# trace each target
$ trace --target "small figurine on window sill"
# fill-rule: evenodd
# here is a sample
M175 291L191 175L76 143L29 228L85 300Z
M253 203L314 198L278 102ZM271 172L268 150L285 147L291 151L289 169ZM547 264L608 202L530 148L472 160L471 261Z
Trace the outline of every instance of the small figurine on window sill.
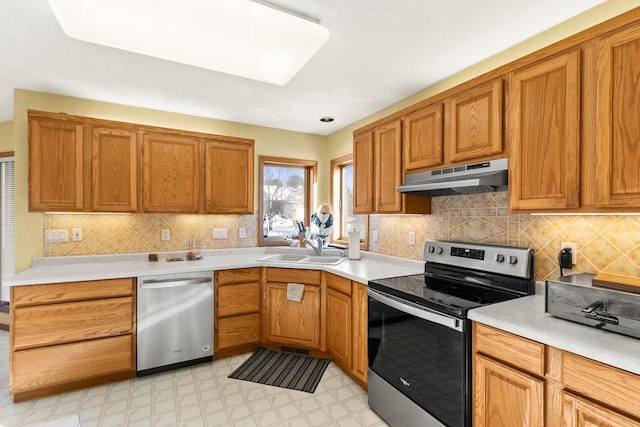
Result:
M318 237L322 238L323 246L327 246L329 237L333 228L333 217L331 211L331 207L325 203L318 206L317 211L311 215L311 226L310 230L312 239Z

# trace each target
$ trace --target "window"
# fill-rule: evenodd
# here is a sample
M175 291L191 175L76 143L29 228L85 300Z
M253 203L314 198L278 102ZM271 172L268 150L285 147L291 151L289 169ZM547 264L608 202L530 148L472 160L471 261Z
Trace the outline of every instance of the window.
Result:
M309 225L314 202L314 192L316 180L317 162L304 160L259 156L261 197L260 202L260 227L261 231L259 242L261 246L280 245L286 245L289 237L298 233L297 223L303 222L305 226Z
M15 245L14 222L14 162L13 153L0 153L0 285L2 285L0 295L0 300L5 301L9 301L9 288L3 285L6 278L13 274L15 270Z
M331 161L331 196L334 219L334 227L331 242L339 244L348 244L348 231L358 231L360 235L361 248L365 250L368 248L367 240L368 224L368 215L354 215L353 211L354 179L353 155L348 155Z

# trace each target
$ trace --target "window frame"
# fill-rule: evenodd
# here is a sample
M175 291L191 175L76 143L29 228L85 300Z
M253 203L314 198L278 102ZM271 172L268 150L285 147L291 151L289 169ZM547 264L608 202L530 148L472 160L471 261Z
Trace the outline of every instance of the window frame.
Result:
M349 154L330 161L330 198L332 206L334 222L334 227L330 237L330 243L340 245L348 246L348 236L342 236L342 206L343 168L347 166L354 166L353 162L354 158L353 154ZM368 250L368 239L369 215L365 215L365 233L364 238L360 243L361 250Z
M305 208L304 221L306 225L310 224L310 219L314 209L316 197L317 181L317 168L318 162L313 160L309 160L267 156L260 155L258 163L259 167L259 214L257 219L258 223L258 246L289 246L287 241L271 240L265 242L262 230L262 223L264 216L263 196L264 180L264 169L265 165L269 166L300 167L305 168L305 199L304 204Z

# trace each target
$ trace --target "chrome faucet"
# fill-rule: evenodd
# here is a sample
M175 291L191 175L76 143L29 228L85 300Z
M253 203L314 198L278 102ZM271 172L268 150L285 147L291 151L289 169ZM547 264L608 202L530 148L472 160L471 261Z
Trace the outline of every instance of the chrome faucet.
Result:
M316 255L321 256L323 255L323 241L321 237L315 237L316 245L314 245L312 241L306 237L302 240L306 243L313 249L316 254Z

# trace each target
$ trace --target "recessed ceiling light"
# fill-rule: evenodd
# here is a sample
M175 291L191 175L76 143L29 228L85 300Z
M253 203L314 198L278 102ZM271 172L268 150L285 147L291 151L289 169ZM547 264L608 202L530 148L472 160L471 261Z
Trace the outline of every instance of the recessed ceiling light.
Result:
M286 85L293 77L325 43L329 36L329 31L315 21L265 4L247 0L183 0L179 2L170 0L48 0L49 5L63 30L68 36L80 40L125 50L278 85Z
M334 120L334 118L329 116L324 116L326 117L321 117L320 120L322 122L328 123L329 122L333 122Z

